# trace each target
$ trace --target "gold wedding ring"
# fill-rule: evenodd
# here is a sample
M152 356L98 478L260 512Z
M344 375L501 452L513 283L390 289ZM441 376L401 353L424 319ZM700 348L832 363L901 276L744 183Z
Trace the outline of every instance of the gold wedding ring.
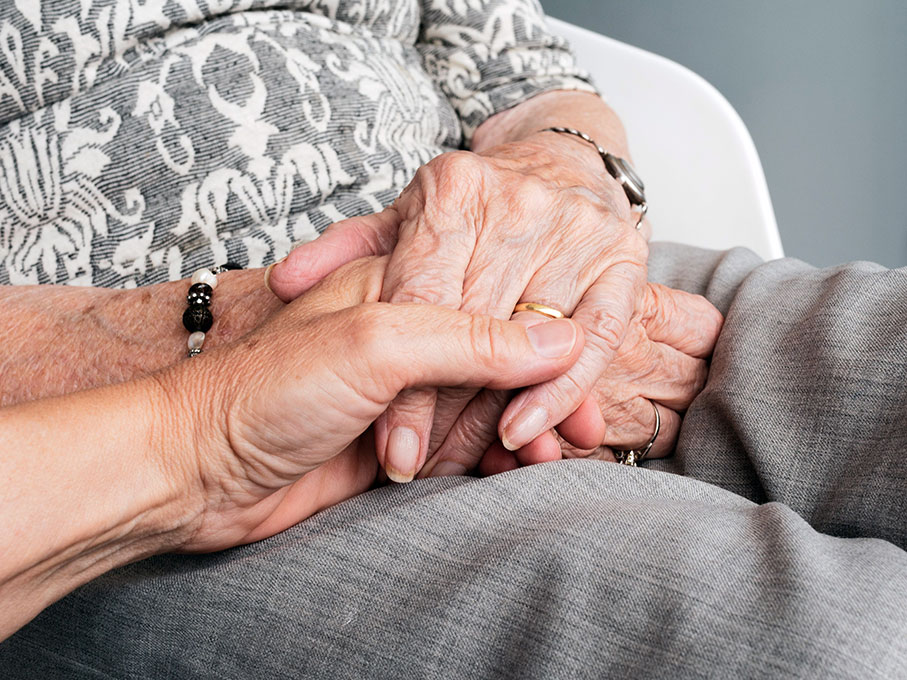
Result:
M555 308L538 303L528 302L517 304L514 309L514 313L528 311L537 313L553 319L560 319L565 318L565 314Z

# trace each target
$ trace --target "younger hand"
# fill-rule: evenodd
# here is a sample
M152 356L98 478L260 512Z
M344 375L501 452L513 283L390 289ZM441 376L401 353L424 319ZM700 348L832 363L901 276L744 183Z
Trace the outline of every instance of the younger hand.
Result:
M378 466L369 438L361 436L402 389L427 386L457 386L477 388L511 389L545 381L563 373L575 362L583 348L583 334L578 324L569 320L551 321L528 329L521 324L428 305L374 303L380 293L384 264L375 258L349 264L303 295L242 341L184 362L159 378L174 405L173 438L184 445L183 468L194 482L195 496L201 503L193 536L182 548L191 551L209 551L264 538L290 527L319 509L369 488Z

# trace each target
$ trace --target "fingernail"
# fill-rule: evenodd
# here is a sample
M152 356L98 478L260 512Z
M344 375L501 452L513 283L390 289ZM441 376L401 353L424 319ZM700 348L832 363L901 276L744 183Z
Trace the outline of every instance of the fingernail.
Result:
M548 428L548 421L549 415L547 409L541 406L536 406L519 412L504 428L502 435L502 443L509 451L514 451L532 441Z
M270 282L269 282L272 270L275 266L281 263L287 259L288 255L275 262L267 266L265 270L264 277L264 284L267 289L273 293L273 291L270 286Z
M411 481L415 475L420 449L420 438L412 428L397 426L389 433L385 457L385 469L388 476L393 482L406 483Z
M442 461L435 466L428 475L429 477L460 476L465 475L466 471L466 467L458 463L451 461Z
M559 358L570 354L576 342L576 327L572 322L565 320L554 320L532 326L526 331L530 341L536 351L540 356L548 358Z

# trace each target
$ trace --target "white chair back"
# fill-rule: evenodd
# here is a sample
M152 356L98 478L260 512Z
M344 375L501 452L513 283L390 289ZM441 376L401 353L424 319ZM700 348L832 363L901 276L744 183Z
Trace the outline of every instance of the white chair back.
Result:
M674 241L715 249L745 245L767 260L784 256L764 173L755 146L742 120L726 99L702 77L668 59L550 17L552 29L570 41L580 66L589 72L607 102L618 112L626 127L635 167L645 182L654 239Z

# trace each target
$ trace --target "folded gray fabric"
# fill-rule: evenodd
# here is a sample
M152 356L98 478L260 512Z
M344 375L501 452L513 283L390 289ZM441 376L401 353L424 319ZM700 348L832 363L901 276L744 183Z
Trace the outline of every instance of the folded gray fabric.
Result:
M756 256L741 249L721 253L670 244L653 245L652 274L666 283L707 295L727 316L712 362L709 383L686 415L675 458L649 465L710 482L759 502L776 501L787 504L818 530L840 536L874 536L907 546L907 368L907 268L892 270L864 261L820 270L795 259L774 260L753 268Z
M762 264L749 251L712 252L655 243L652 249L652 277L706 295L728 314L706 389L687 414L676 457L635 469L591 461L567 461L528 468L488 479L441 479L379 489L331 509L268 541L210 556L161 556L109 573L54 605L0 647L0 677L457 678L716 677L907 678L907 555L904 464L907 339L907 273L861 264L821 271L793 261Z

